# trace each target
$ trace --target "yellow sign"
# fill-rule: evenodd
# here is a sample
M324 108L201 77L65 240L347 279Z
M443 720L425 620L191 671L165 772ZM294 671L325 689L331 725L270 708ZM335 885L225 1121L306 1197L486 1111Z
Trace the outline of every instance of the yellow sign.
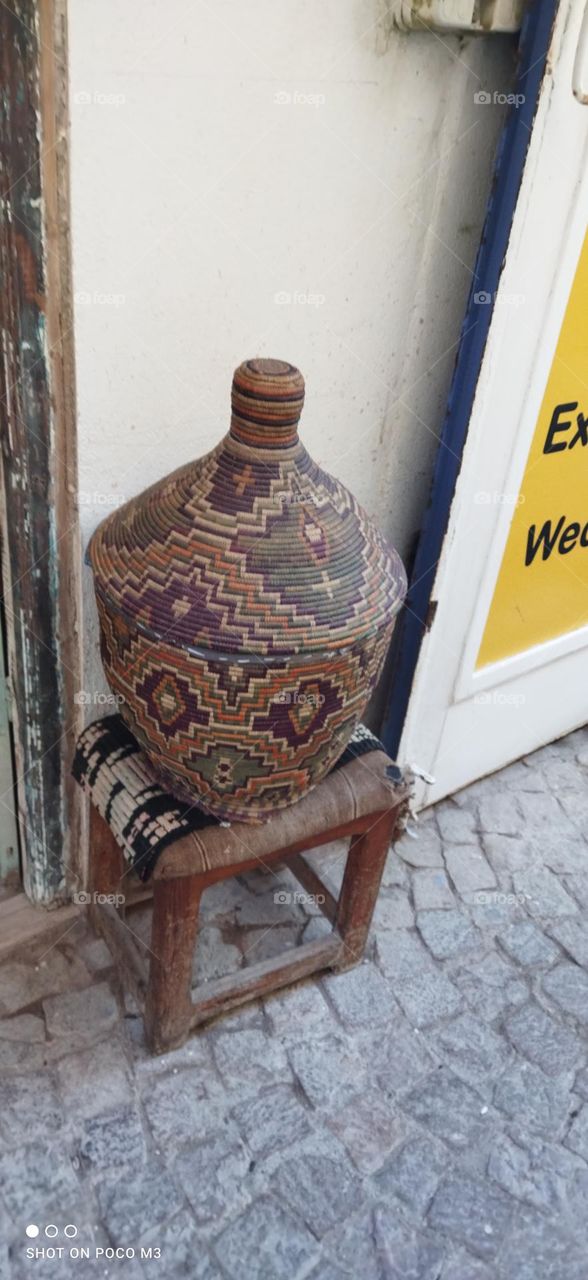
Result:
M477 661L478 669L588 624L588 237L587 233L576 272L518 498Z

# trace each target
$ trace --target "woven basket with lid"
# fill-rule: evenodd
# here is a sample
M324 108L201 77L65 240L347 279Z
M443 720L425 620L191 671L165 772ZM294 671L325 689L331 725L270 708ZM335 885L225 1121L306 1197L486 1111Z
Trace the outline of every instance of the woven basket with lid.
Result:
M167 787L219 817L256 822L302 797L335 764L360 717L379 674L406 585L403 564L350 493L312 461L298 437L297 427L304 400L304 381L299 371L285 361L254 359L243 363L233 375L231 431L207 456L184 466L110 515L94 533L89 548L100 618L103 663L112 690L122 698L121 711Z

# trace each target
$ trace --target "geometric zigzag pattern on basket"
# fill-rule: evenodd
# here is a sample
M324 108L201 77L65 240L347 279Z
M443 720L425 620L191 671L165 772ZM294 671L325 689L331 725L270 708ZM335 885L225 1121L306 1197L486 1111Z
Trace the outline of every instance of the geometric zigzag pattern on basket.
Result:
M160 855L167 846L182 836L215 824L219 821L193 803L188 805L162 788L147 757L119 714L96 721L85 728L79 738L72 768L73 776L88 794L97 810L108 823L128 862L144 882L149 879ZM345 751L334 767L339 768L361 755L383 748L377 738L361 724L356 729Z
M163 784L190 802L198 795L200 805L223 818L250 821L292 804L316 784L342 752L364 708L380 668L388 641L387 630L353 652L308 660L285 659L270 666L260 660L245 665L191 655L165 645L153 643L104 611L101 621L102 660L112 690L121 699L120 710L143 749L150 752L153 765Z
M249 360L237 369L233 380L231 431L211 453L172 474L110 515L94 533L88 551L94 575L100 619L103 664L111 688L122 700L121 711L166 786L222 816L252 822L299 799L326 774L360 719L383 663L406 582L402 563L349 491L314 463L298 438L296 429L304 397L303 376L286 361Z

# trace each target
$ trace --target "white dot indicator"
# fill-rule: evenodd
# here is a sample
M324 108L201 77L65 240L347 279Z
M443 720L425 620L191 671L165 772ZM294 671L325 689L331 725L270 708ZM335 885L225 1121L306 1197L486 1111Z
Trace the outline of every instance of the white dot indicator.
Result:
M77 1235L77 1227L72 1224L67 1224L64 1228L64 1232L67 1237L72 1238Z
M26 1233L27 1237L32 1238L36 1238L39 1234L39 1227L35 1224L29 1224L26 1228Z
M45 1228L45 1233L47 1237L55 1238L58 1234L58 1227L53 1224L48 1224Z

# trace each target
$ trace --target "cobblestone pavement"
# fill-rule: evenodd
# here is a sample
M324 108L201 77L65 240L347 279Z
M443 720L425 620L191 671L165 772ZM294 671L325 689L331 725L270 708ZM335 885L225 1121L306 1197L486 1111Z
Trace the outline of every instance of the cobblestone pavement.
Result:
M196 1280L344 1280L586 1280L588 1269L588 731L580 731L438 805L390 855L367 961L344 975L309 982L216 1022L178 1051L154 1060L147 1055L136 1010L123 1005L107 950L79 921L52 949L4 964L0 974L0 1226L7 1245L0 1257L0 1277L192 1277ZM197 961L208 977L274 953L326 927L316 911L294 900L295 885L289 875L256 874L211 890ZM26 1248L89 1248L92 1260L26 1258ZM332 846L322 858L334 883L342 870L341 850ZM139 935L146 929L148 907L137 907L130 922ZM109 1260L112 1247L135 1251L126 1260ZM26 1239L25 1225L39 1225L40 1235ZM60 1232L52 1241L43 1234L49 1222ZM78 1227L75 1239L64 1236L65 1223Z

